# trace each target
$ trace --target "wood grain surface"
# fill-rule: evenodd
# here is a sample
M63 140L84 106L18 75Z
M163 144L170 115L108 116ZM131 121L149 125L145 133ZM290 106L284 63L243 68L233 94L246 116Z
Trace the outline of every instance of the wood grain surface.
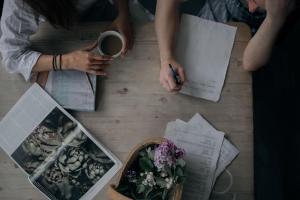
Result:
M243 24L230 24L238 27L237 34L225 84L220 102L214 103L179 94L169 94L159 85L159 70L160 66L158 48L153 23L135 27L135 34L134 47L125 58L115 60L108 69L109 77L105 79L98 79L97 98L97 112L71 112L93 135L121 159L125 161L128 154L133 147L147 138L163 136L167 122L178 119L188 120L197 112L204 116L215 128L224 132L229 139L240 151L239 155L229 168L234 178L234 183L229 193L214 199L230 200L235 194L237 200L253 200L253 154L252 93L251 76L241 68L243 51L251 36L249 28ZM76 26L73 30L68 31L62 30L56 30L45 24L41 26L39 32L32 37L33 48L46 53L57 52L67 52L87 45L96 40L99 33L107 27L107 23L89 23ZM45 199L42 194L35 190L22 172L4 152L0 149L0 199L7 200L14 200ZM25 83L20 75L8 74L1 65L0 70L0 120L4 116L29 87L31 83ZM222 190L228 183L228 177L224 174L218 179L215 189ZM104 188L94 199L107 199ZM114 183L116 178L110 182Z

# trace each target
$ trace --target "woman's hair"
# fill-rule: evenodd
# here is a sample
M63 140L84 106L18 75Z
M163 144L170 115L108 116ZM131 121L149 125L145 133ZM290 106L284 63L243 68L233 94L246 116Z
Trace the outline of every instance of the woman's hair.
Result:
M75 1L73 0L22 0L31 7L34 11L43 16L49 21L49 23L56 27L59 27L70 28L74 23L77 19L77 12L75 6Z

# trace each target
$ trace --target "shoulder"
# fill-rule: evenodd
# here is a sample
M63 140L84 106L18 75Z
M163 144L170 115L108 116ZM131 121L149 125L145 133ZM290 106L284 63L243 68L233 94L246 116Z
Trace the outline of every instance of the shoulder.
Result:
M33 11L33 9L28 6L24 1L25 0L4 0L3 11L2 15L2 19L4 19L5 21L6 18L15 17L20 20L25 19L32 19L39 18L39 15Z
M41 20L41 16L37 14L22 0L4 0L3 11L1 20L1 24L2 34L5 35L5 33L11 33L25 35L33 33L37 28Z

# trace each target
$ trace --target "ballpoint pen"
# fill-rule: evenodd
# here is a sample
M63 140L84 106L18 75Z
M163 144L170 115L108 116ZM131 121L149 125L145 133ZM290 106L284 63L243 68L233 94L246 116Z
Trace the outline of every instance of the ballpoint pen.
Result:
M172 74L176 84L179 85L181 85L181 81L180 77L176 71L174 69L170 63L169 66L172 72Z

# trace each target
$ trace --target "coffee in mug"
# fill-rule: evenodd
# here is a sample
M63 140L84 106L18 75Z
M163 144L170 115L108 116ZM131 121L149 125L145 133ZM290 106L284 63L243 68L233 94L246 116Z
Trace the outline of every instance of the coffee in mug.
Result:
M122 35L116 31L108 31L101 33L98 40L98 49L100 54L102 55L106 55L111 56L115 58L119 56L120 56L122 50L124 45L124 39Z

